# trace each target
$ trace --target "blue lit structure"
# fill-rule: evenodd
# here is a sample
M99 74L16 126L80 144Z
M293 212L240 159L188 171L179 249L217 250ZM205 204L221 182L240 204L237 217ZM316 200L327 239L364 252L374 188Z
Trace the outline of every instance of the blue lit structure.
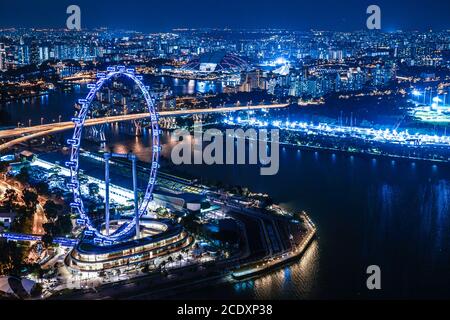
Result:
M73 272L98 272L105 270L117 269L147 262L157 258L165 256L172 253L178 252L190 246L193 242L193 238L186 232L182 226L168 221L150 219L146 219L143 224L143 233L148 235L138 239L130 239L123 241L114 243L111 241L96 238L92 241L83 241L79 242L65 259L66 266Z
M0 238L4 238L8 240L9 241L13 241L17 242L20 241L31 242L35 242L42 241L42 236L36 235L27 234L9 233L0 233ZM77 245L79 241L77 239L58 237L57 237L53 239L53 243L58 244L64 247L73 247Z
M217 72L232 73L244 71L249 70L250 68L249 64L244 60L236 55L228 53L224 51L217 51L203 54L196 58L191 61L181 68L182 70L187 71L205 73Z
M450 136L444 135L431 135L415 133L409 133L408 130L403 131L391 130L387 128L383 130L363 127L346 126L332 125L324 123L316 124L306 122L288 121L274 120L270 123L257 118L243 119L239 117L236 120L232 118L225 118L223 123L230 125L247 125L253 127L267 128L270 127L289 131L302 132L311 135L321 135L333 137L350 137L374 141L389 143L393 143L401 145L410 145L417 144L419 145L450 146Z
M410 114L418 120L423 122L449 124L450 122L450 105L447 100L449 92L445 92L441 93L437 92L437 96L433 96L433 89L430 90L426 89L424 91L420 91L417 89L413 89L411 93L413 97L412 101L415 107L410 110Z
M81 108L77 117L72 119L75 125L73 137L67 141L71 148L71 154L70 161L66 162L66 166L71 170L71 180L68 186L73 191L73 201L70 206L78 213L80 220L85 226L85 234L94 236L96 243L101 243L108 244L112 242L118 242L131 238L134 234L136 226L140 217L145 214L149 203L153 200L152 195L156 181L157 172L159 167L159 159L161 150L160 145L160 131L158 121L158 117L155 106L155 100L150 94L148 88L142 83L142 76L136 75L134 69L128 69L124 66L108 67L108 73L97 73L98 82L89 85L90 90L85 99L80 99ZM123 225L112 234L104 235L92 225L91 221L85 210L81 195L80 186L78 175L79 169L79 161L80 145L85 121L90 107L97 93L107 81L118 76L126 77L134 81L141 91L145 99L148 108L152 132L152 165L150 171L150 177L143 201L139 208L139 214L130 222Z

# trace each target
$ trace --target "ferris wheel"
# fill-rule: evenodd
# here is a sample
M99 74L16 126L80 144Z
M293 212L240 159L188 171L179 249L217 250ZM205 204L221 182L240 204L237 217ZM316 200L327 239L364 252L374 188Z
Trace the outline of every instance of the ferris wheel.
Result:
M157 173L159 168L159 160L161 151L160 142L160 130L158 122L158 116L155 106L155 100L149 92L149 88L142 83L143 77L134 73L134 69L129 69L123 66L107 67L107 73L97 73L97 82L88 85L89 92L85 99L80 99L79 103L81 107L76 118L71 119L75 125L72 138L67 141L71 149L71 154L70 161L66 162L66 166L70 169L71 177L68 187L72 190L73 196L73 201L70 205L74 211L78 214L79 218L77 222L85 227L85 235L94 237L96 242L106 244L110 244L128 239L132 237L141 217L145 214L150 203L153 199L153 192L156 182ZM112 234L104 234L94 226L84 207L79 178L79 157L84 126L89 111L98 91L102 89L103 85L113 78L120 78L118 77L131 79L140 90L145 100L148 110L152 133L152 161L150 171L150 176L143 200L133 220L125 223Z

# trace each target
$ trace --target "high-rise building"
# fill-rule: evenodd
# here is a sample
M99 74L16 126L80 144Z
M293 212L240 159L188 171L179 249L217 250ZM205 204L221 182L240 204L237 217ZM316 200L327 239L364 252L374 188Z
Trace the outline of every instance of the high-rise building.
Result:
M42 62L49 59L50 57L50 52L49 47L45 46L43 47L39 47L39 62Z
M20 65L26 65L30 63L30 53L29 46L27 45L25 45L23 38L20 38L20 42L18 47L17 48L17 64Z
M259 89L264 90L268 89L267 88L267 84L262 70L258 69L248 72L243 72L241 76L242 85L241 86L241 91L248 92Z
M36 42L33 42L31 45L30 62L30 63L38 65L40 61L39 58L39 48Z
M2 43L0 43L0 71L5 71L6 69L6 54L5 45Z

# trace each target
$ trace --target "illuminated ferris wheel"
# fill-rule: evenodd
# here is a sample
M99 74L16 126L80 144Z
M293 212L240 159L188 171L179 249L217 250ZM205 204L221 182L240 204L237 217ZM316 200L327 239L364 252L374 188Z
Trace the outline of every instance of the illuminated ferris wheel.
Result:
M97 73L98 82L88 85L89 92L85 99L80 99L79 103L81 106L78 116L72 119L75 125L73 137L67 141L71 148L71 154L70 161L66 162L66 166L70 169L71 177L68 187L72 190L73 196L72 209L76 211L80 218L76 221L80 224L85 226L85 235L94 237L96 243L110 244L128 239L138 232L136 226L139 226L139 219L145 214L150 203L153 199L153 191L156 183L156 179L159 166L159 159L161 150L160 143L160 132L154 98L149 94L149 88L142 83L143 77L135 74L134 69L128 69L124 66L108 67L107 73ZM114 77L123 77L131 79L140 90L145 99L149 114L152 132L152 161L150 171L150 176L144 197L140 206L135 205L136 214L132 221L123 224L113 233L109 235L109 228L106 235L93 226L92 222L85 210L82 198L79 177L79 157L82 135L85 122L92 103L95 98L97 93L103 86L108 81ZM105 183L109 188L109 180ZM109 202L108 195L105 202ZM137 198L135 188L135 199Z

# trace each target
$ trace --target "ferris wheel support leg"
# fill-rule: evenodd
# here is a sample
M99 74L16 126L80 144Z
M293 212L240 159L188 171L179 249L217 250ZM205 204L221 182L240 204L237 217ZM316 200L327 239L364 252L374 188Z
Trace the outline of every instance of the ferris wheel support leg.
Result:
M140 234L139 210L138 204L138 200L137 179L137 172L136 163L137 159L136 155L132 155L132 169L133 181L134 201L134 207L136 223L136 238L139 238Z
M110 234L110 192L110 188L109 165L109 161L111 157L111 153L106 153L104 154L105 164L105 215L106 235L109 236Z

